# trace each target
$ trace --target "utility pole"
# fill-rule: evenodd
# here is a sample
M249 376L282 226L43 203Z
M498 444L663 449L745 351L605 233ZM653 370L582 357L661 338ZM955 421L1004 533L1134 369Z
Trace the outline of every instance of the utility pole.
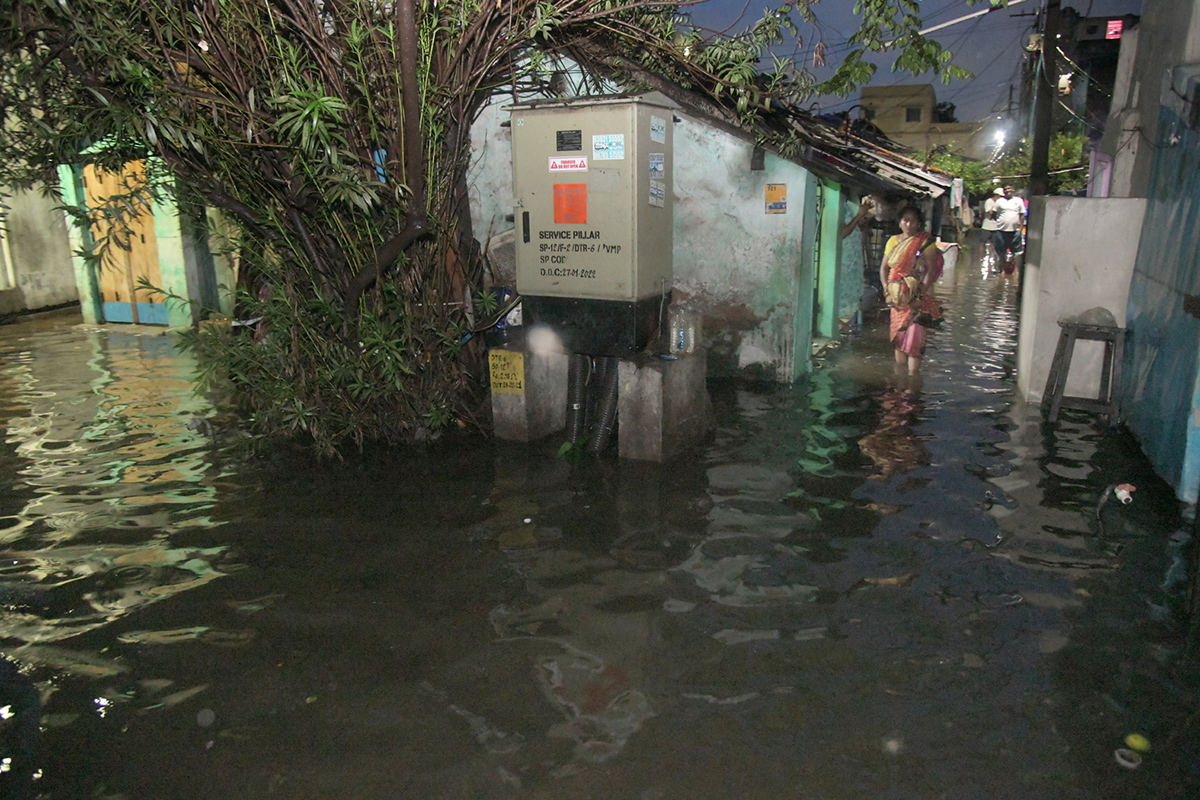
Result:
M1046 0L1044 11L1041 67L1035 82L1035 96L1030 175L1028 193L1029 197L1047 195L1049 187L1048 161L1054 103L1057 90L1057 73L1055 57L1057 46L1060 0Z

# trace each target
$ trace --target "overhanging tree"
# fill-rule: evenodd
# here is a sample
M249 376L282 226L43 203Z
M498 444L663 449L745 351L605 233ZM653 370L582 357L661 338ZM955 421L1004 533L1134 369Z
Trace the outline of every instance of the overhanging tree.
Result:
M476 385L471 376L465 307L481 281L480 260L467 209L466 176L470 123L497 92L532 92L545 82L544 58L561 53L626 86L648 84L691 92L753 128L761 114L823 92L847 93L873 75L866 51L894 49L899 70L958 75L940 45L922 38L914 0L860 0L862 25L833 77L819 86L805 66L777 58L764 70L770 47L815 18L809 1L791 0L737 37L710 37L688 26L686 3L621 0L15 0L0 25L1 184L54 186L57 166L88 158L111 170L147 157L155 167L141 193L170 192L184 208L219 207L234 223L234 246L240 258L239 314L263 319L260 337L204 328L187 339L200 358L199 389L220 381L232 386L256 433L308 436L321 452L333 453L346 442L397 441L459 421L470 423ZM136 204L116 202L91 214L119 218ZM786 151L786 137L764 126L762 136Z

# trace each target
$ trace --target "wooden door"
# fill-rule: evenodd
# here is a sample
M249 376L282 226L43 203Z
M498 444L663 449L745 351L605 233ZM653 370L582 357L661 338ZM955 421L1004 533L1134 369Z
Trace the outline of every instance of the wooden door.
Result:
M127 229L115 232L114 238L126 246L109 246L100 263L98 279L102 302L103 319L107 322L118 322L167 325L167 312L160 295L152 296L139 286L143 278L154 286L161 286L161 282L153 215L149 209L142 208L136 216L125 221ZM130 187L140 186L144 179L145 161L129 162L120 173L102 171L90 163L83 171L88 209L101 208L108 198L130 193ZM93 234L97 242L104 240L110 233L109 222L99 219L93 226Z

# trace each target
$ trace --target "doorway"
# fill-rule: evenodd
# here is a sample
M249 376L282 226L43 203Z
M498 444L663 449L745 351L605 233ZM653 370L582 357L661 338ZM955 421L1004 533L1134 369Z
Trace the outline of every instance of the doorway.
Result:
M113 221L98 219L91 228L96 242L111 239L112 243L99 262L97 278L102 302L102 313L105 322L162 325L169 324L165 303L154 302L149 291L142 287L143 280L153 286L162 286L153 214L151 210L134 200L137 213L125 220L121 230L116 230ZM84 182L88 208L94 210L103 207L109 199L131 194L132 189L143 185L145 180L145 161L129 162L120 172L106 172L89 163L84 168Z

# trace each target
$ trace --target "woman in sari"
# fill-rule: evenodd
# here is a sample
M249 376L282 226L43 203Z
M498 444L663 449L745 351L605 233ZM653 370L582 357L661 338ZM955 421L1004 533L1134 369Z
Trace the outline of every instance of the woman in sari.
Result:
M911 374L919 372L925 348L926 328L918 319L928 324L941 318L941 307L928 293L942 273L943 258L931 235L924 230L924 218L922 212L914 206L907 206L900 212L900 233L890 238L886 245L880 269L880 280L890 307L890 340L894 348L896 365L906 365Z

